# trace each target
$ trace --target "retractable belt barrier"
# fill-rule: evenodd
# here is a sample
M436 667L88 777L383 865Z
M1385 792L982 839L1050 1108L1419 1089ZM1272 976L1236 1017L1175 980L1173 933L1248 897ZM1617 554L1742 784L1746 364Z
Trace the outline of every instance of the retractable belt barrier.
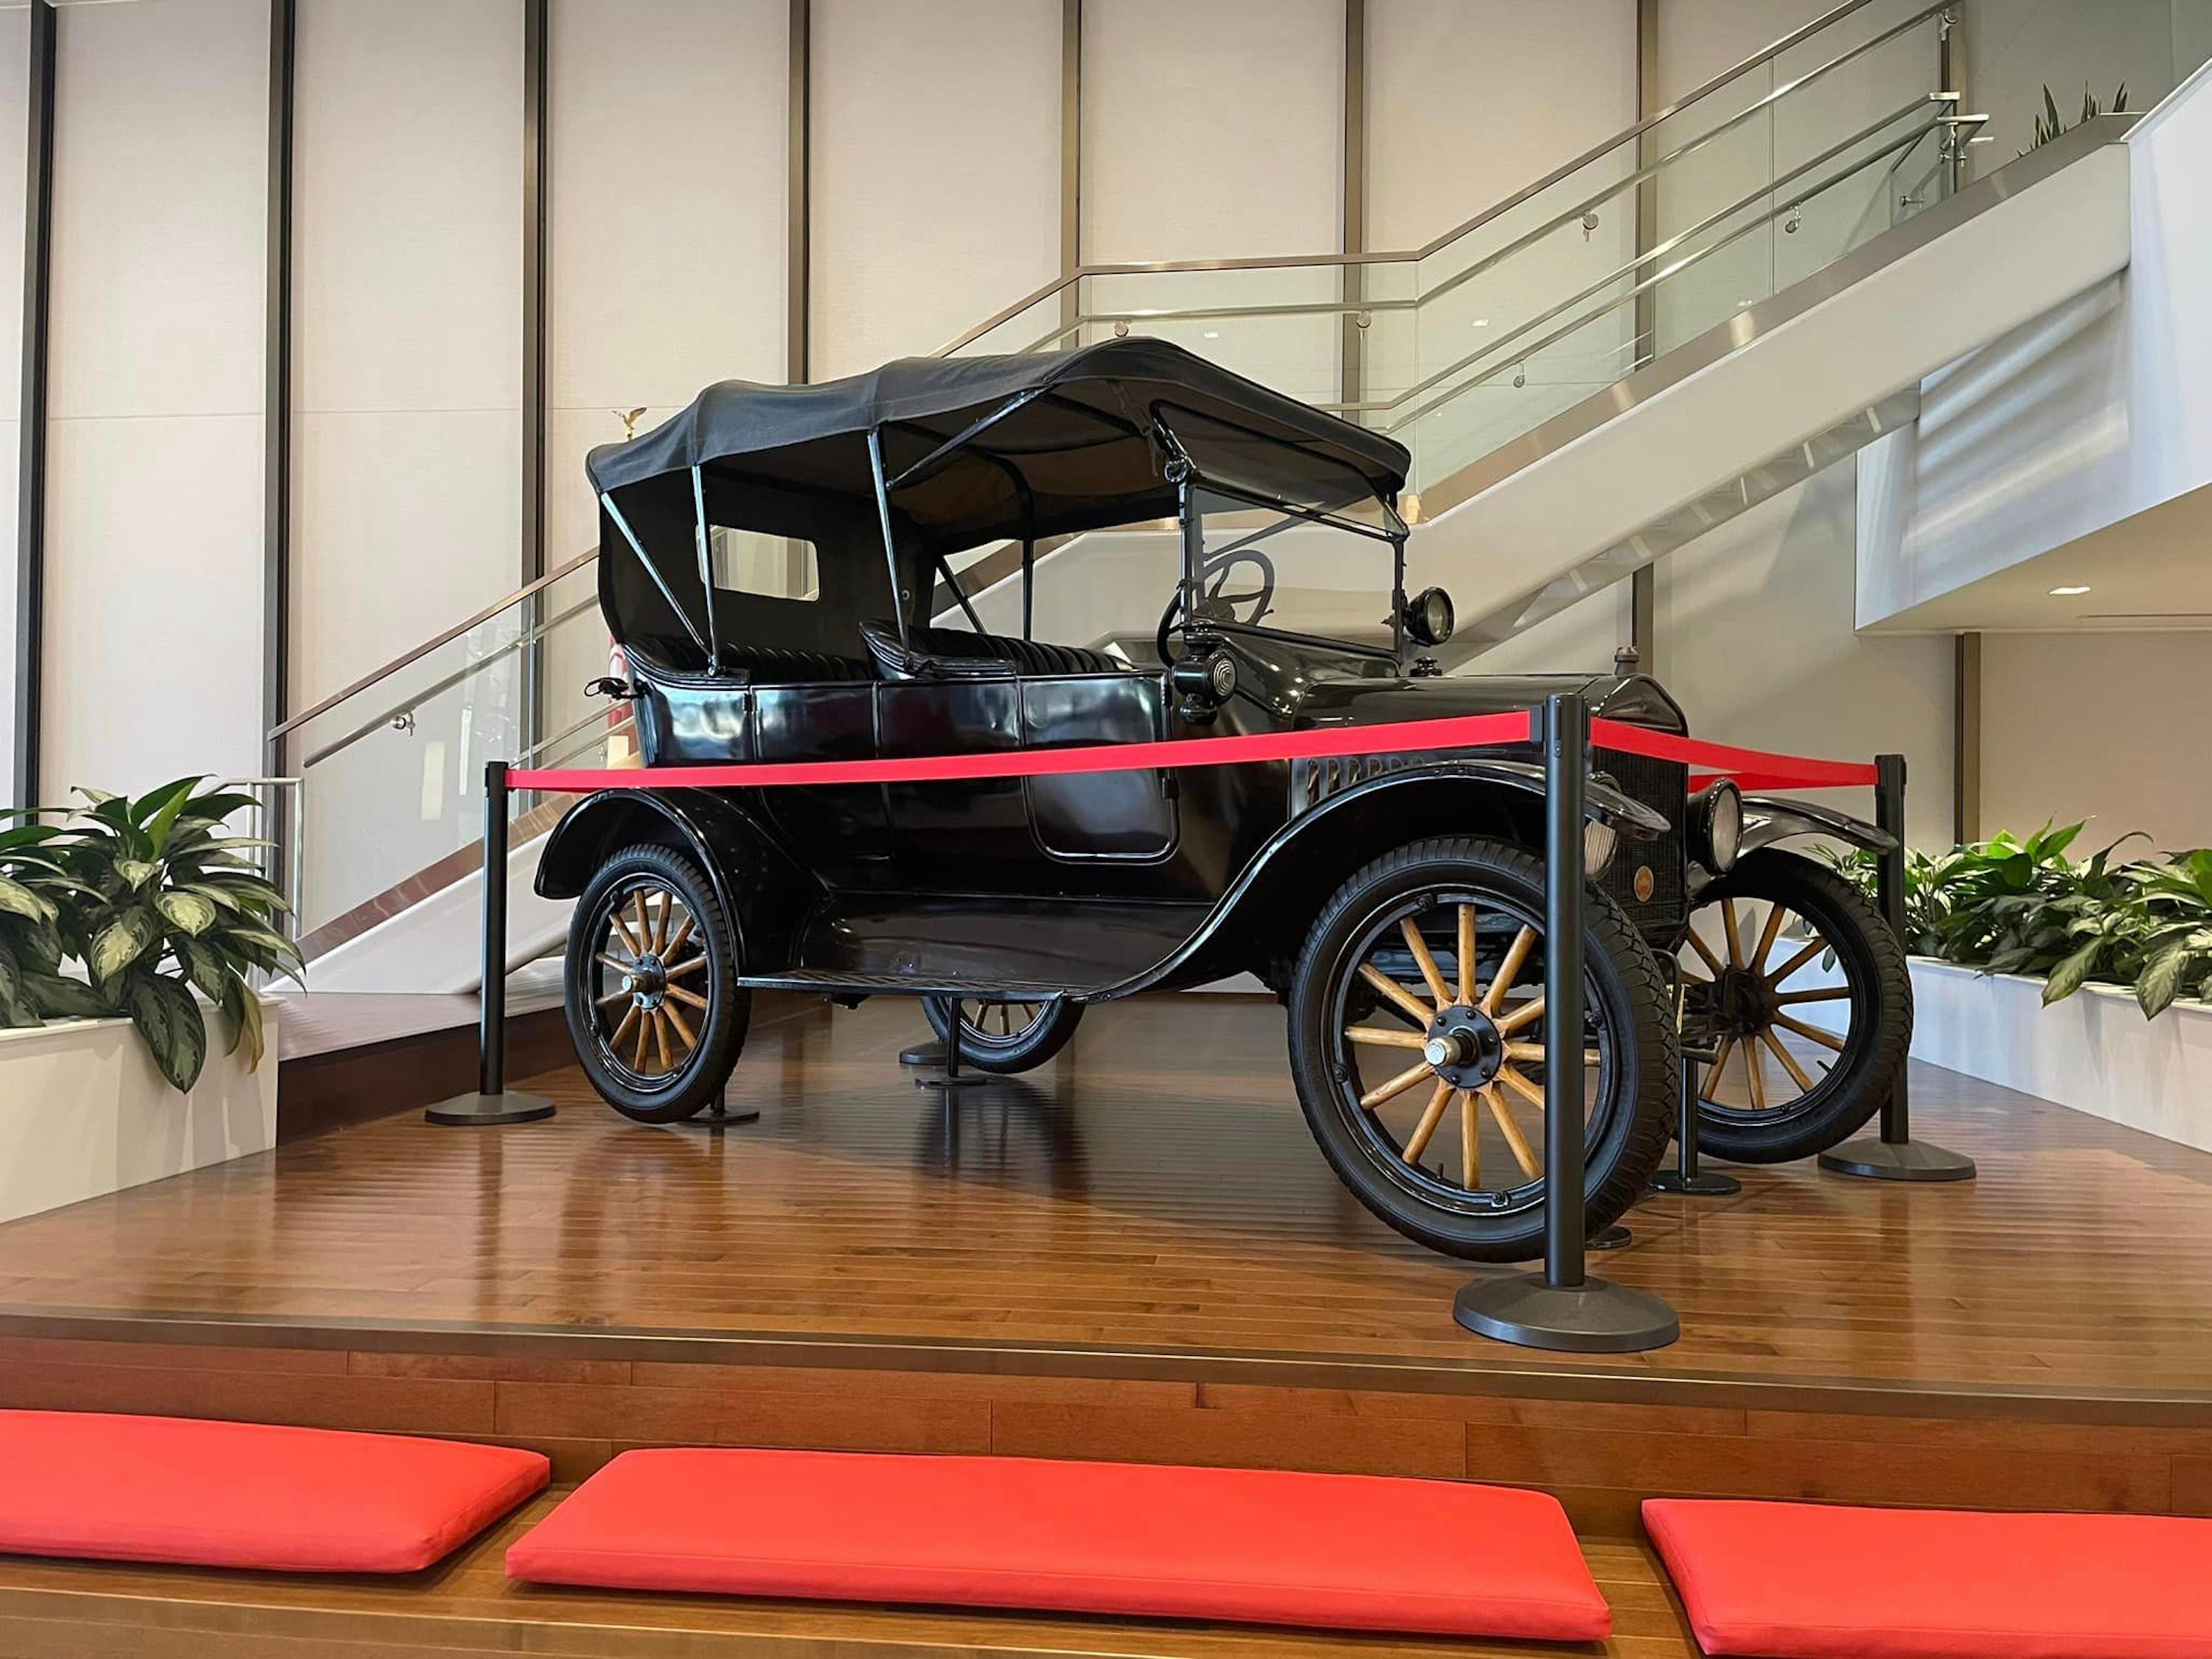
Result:
M617 769L514 769L506 775L509 789L574 793L605 788L658 789L822 787L993 780L1264 763L1531 744L1538 722L1530 710L1297 731L994 752L839 760ZM1876 767L1735 748L1601 718L1590 722L1593 745L1699 768L1697 785L1725 775L1753 790L1874 787Z
M1736 748L1592 716L1579 692L1553 695L1540 709L1303 730L994 752L624 769L515 769L499 760L487 763L483 869L483 967L478 1091L428 1108L430 1121L455 1125L518 1123L553 1115L551 1102L506 1091L503 1070L510 793L863 786L998 780L1527 746L1543 771L1546 801L1546 956L1547 1065L1563 1076L1583 1065L1583 793L1595 750L1623 751L1690 767L1692 789L1726 776L1747 790L1873 787L1879 824L1894 838L1881 860L1881 904L1893 927L1903 932L1903 757L1890 754L1866 765ZM1454 1308L1461 1324L1516 1344L1588 1352L1628 1352L1667 1343L1680 1333L1674 1310L1656 1297L1585 1274L1583 1193L1571 1182L1547 1194L1544 1270L1528 1278L1479 1279L1462 1288ZM1918 1168L1931 1155L1972 1170L1971 1162L1911 1142L1902 1069L1882 1112L1882 1139L1871 1153L1854 1154L1862 1142L1823 1156L1825 1168L1893 1179L1956 1179L1957 1174ZM1585 1164L1582 1115L1560 1111L1546 1116L1547 1168L1578 1170ZM1695 1176L1695 1069L1686 1066L1679 1127L1687 1174Z

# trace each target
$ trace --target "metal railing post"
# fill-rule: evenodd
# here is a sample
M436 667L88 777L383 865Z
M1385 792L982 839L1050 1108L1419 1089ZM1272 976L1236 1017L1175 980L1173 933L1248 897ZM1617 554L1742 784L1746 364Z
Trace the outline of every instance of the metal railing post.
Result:
M1549 697L1539 727L1546 782L1545 1087L1549 1103L1546 1113L1545 1261L1540 1273L1474 1279L1462 1287L1455 1300L1455 1318L1468 1329L1520 1346L1574 1352L1633 1352L1663 1346L1680 1338L1679 1321L1672 1307L1655 1296L1587 1274L1583 1097L1586 1084L1584 808L1590 756L1590 710L1579 693ZM1633 1046L1639 1034L1622 1031L1614 1041Z
M480 992L478 1091L442 1101L426 1109L426 1120L435 1124L484 1126L524 1122L552 1116L556 1109L549 1099L505 1091L505 999L509 810L508 763L495 760L486 763L482 884L482 980Z
M1908 1051L1881 1105L1879 1136L1855 1138L1819 1155L1818 1166L1830 1173L1861 1178L1911 1182L1953 1182L1973 1179L1977 1169L1972 1158L1930 1143L1912 1140L1910 1121ZM1905 902L1907 876L1905 836L1905 758L1898 753L1876 756L1875 815L1877 827L1891 837L1892 845L1879 854L1876 867L1876 902L1884 920L1902 945L1908 943Z

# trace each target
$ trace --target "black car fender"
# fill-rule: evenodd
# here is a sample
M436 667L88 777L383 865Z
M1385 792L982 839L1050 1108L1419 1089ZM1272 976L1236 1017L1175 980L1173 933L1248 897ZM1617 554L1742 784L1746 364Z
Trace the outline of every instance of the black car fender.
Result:
M1297 812L1268 838L1184 945L1133 982L1113 988L1115 996L1163 986L1199 984L1296 950L1329 893L1361 866L1398 846L1428 836L1462 834L1492 836L1531 848L1541 848L1544 811L1543 769L1536 763L1505 759L1433 762L1378 775L1334 793ZM1660 835L1670 827L1662 815L1607 784L1592 779L1586 784L1584 817L1638 839Z
M586 797L568 811L548 836L533 884L538 895L552 900L579 896L607 859L625 847L642 842L667 846L692 858L704 872L738 937L741 961L749 960L745 943L763 944L785 933L819 887L813 875L803 870L736 803L708 792L611 788Z
M1800 836L1818 836L1837 839L1879 854L1892 851L1897 844L1894 836L1876 826L1829 808L1797 800L1747 795L1743 799L1743 825L1739 856L1784 840Z

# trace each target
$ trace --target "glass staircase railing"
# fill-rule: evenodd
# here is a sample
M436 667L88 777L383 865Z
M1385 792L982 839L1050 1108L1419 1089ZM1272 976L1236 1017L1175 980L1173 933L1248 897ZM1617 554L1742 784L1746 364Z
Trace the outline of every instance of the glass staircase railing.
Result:
M305 831L298 872L301 937L311 958L356 934L401 906L475 871L483 827L483 763L493 758L530 766L632 763L636 746L626 706L586 697L583 686L609 672L610 640L596 602L594 556L588 554L421 647L366 680L322 701L279 729L291 770L299 779L299 817ZM512 838L519 845L559 805L520 792L510 798Z
M1956 158L1973 127L1940 74L1952 8L1920 0L1851 0L1620 135L1416 250L1292 258L1083 268L1042 289L945 349L952 355L1054 351L1132 332L1171 339L1276 388L1398 438L1413 452L1413 490L1424 492L1666 353L1819 270L1949 191Z

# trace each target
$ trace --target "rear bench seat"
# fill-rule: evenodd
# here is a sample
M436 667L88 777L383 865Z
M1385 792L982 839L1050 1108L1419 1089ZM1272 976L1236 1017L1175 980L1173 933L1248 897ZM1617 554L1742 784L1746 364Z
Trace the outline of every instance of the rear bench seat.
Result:
M880 678L894 683L931 678L993 678L1010 675L1067 675L1127 672L1128 665L1088 648L959 629L932 629L914 630L908 644L902 644L894 623L872 620L861 624L862 634Z

